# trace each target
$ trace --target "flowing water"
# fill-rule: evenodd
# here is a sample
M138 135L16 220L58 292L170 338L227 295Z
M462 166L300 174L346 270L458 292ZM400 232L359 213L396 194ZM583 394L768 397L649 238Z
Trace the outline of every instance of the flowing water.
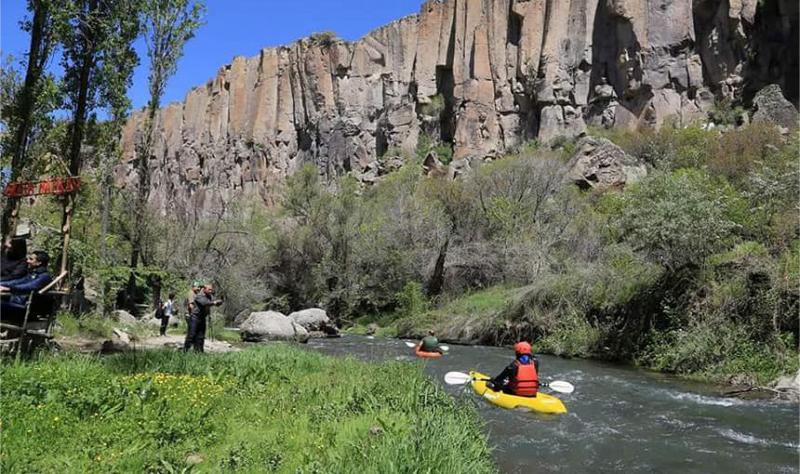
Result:
M566 405L569 413L562 415L547 415L496 408L473 393L469 388L445 386L453 396L473 403L484 420L497 464L501 471L509 473L743 473L798 473L800 427L797 405L768 401L750 401L720 397L718 387L684 381L655 373L591 361L540 356L540 372L543 380L564 380L575 384L576 391L570 395L556 394ZM445 372L477 370L494 376L509 363L513 355L510 350L496 347L450 345L450 352L441 359L421 360L400 340L346 336L339 339L311 340L309 347L330 355L348 355L367 360L406 360L424 364L427 372L441 384Z

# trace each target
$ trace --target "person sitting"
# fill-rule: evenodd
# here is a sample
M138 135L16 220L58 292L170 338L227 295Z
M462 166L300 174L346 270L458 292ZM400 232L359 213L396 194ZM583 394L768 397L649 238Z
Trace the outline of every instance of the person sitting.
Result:
M26 260L27 252L27 245L25 239L15 238L7 241L4 245L2 256L0 263L0 285L3 281L16 279L26 276L28 268Z
M23 322L29 296L33 293L32 310L34 314L39 311L46 301L35 293L48 285L53 280L47 269L49 261L49 255L43 251L36 251L27 259L28 273L24 277L12 280L4 280L0 286L0 292L7 293L0 301L0 311L3 321L20 324Z
M521 341L514 345L515 353L515 360L509 365L496 377L487 383L488 388L519 396L528 397L534 397L538 394L539 382L538 374L539 366L539 360L533 356L531 345L527 342Z
M442 354L443 350L439 346L439 340L435 337L435 333L433 330L429 330L427 335L421 341L419 347L419 352L436 352Z

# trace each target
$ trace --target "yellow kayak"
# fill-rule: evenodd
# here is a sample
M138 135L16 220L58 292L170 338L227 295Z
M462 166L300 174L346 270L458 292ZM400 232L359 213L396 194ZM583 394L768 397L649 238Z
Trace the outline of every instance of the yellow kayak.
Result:
M566 413L567 410L561 400L553 396L540 392L534 397L522 397L508 394L490 389L486 387L486 380L491 377L472 370L469 374L473 379L471 383L473 390L478 394L493 404L506 409L526 408L540 413L559 414Z

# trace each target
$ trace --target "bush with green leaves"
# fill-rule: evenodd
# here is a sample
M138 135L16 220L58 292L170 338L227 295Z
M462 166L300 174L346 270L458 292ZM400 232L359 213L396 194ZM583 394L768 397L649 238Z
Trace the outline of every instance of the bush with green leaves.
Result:
M619 214L610 216L617 239L629 243L636 251L641 251L654 261L673 271L687 265L702 265L706 257L732 244L748 216L746 203L730 185L700 170L685 169L669 173L657 173L618 196L611 198L620 200Z
M310 35L310 39L312 43L320 45L324 47L330 47L334 45L339 39L336 33L332 31L324 31L320 32L315 32Z
M428 102L422 105L420 108L421 113L428 116L437 117L444 111L446 106L446 102L444 96L440 94L435 95L430 97Z

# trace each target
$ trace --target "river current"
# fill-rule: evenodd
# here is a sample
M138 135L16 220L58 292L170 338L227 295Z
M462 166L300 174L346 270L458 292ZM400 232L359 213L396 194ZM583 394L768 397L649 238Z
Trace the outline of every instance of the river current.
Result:
M585 360L540 356L540 377L544 380L565 380L575 385L576 391L570 395L556 394L568 408L566 415L545 415L522 411L510 411L495 407L474 394L469 387L445 386L442 380L446 372L475 370L495 376L514 356L509 348L450 345L450 352L441 359L421 360L401 340L348 336L338 339L317 339L309 342L309 348L331 355L348 355L369 361L402 360L424 364L426 372L455 397L472 403L484 420L497 466L505 473L613 473L798 473L800 426L798 405L764 400L746 400L720 397L720 387L690 382L661 374L615 365Z

